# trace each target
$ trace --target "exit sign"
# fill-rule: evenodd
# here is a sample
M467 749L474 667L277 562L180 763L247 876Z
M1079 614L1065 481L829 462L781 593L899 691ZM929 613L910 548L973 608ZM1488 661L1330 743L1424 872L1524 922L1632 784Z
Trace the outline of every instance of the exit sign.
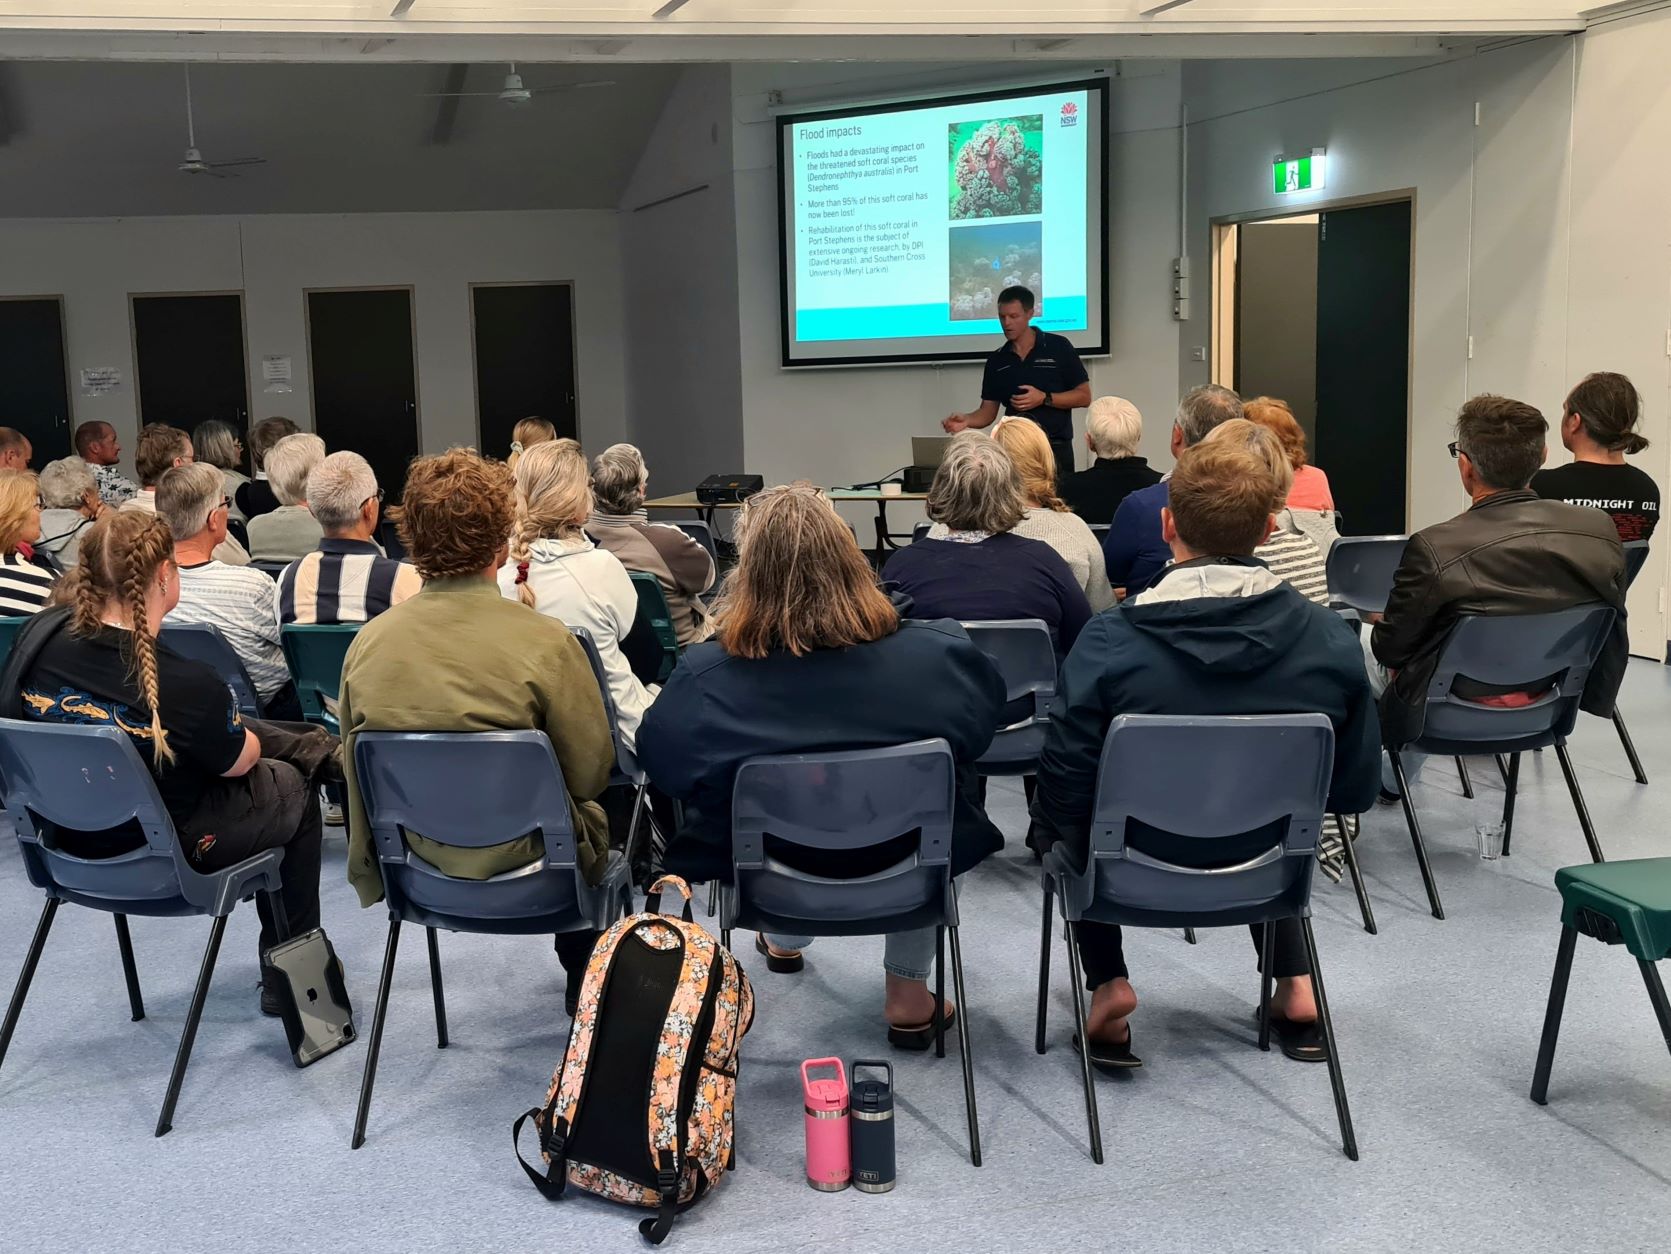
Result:
M1325 188L1326 157L1324 148L1314 148L1309 155L1297 157L1276 157L1273 163L1273 191L1279 195Z

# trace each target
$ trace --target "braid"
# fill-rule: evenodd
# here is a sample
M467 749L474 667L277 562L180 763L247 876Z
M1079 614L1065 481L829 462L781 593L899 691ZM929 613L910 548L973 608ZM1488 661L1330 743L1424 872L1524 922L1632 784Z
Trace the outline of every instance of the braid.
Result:
M511 561L518 566L516 589L521 602L533 608L537 601L521 566L529 561L533 542L546 537L563 539L583 534L582 525L594 506L588 465L577 441L546 438L518 459L516 475L516 523L512 534Z
M135 544L126 551L127 567L121 591L127 602L132 621L131 637L136 678L149 711L155 761L159 765L172 762L175 756L168 746L160 715L159 688L154 633L147 619L146 604L147 588L159 564L154 553L147 551L155 546Z
M527 501L519 494L516 521L513 531L509 562L518 567L530 561L532 544L543 535L540 521L530 513ZM531 608L535 606L536 600L533 590L519 569L516 590L520 602Z

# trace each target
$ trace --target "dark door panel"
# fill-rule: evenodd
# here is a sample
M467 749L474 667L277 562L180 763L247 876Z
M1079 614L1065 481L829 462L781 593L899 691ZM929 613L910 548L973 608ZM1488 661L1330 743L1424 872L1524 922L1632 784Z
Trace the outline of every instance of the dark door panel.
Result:
M489 456L504 457L508 452L514 426L522 418L539 415L552 423L560 436L576 436L572 288L567 284L476 285L472 290L479 450Z
M244 436L248 423L248 385L242 296L236 293L219 294L137 295L131 298L137 374L137 393L141 423L161 422L189 431L205 420L218 419L230 423Z
M315 430L330 451L351 450L361 453L371 464L388 499L397 500L403 488L407 466L419 451L410 288L369 290L311 291L307 293L309 352Z
M48 461L69 455L71 428L71 401L67 376L62 303L56 296L18 299L0 299L0 424L17 429L31 441L34 467L38 469Z

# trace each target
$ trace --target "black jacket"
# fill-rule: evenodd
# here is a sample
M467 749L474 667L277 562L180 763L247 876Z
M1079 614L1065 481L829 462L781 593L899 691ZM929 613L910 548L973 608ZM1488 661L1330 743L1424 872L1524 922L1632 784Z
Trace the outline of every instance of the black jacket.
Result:
M1099 458L1087 469L1064 477L1059 486L1060 494L1071 510L1088 524L1099 525L1110 524L1120 503L1132 492L1159 482L1162 476L1139 455L1119 458Z
M1400 747L1420 733L1419 710L1445 641L1460 615L1525 615L1601 602L1617 609L1614 627L1590 673L1581 706L1588 713L1611 716L1628 655L1623 552L1611 517L1602 511L1539 498L1534 491L1504 491L1481 500L1463 514L1413 534L1404 553L1382 621L1375 626L1371 642L1375 657L1396 675L1383 696L1380 710L1386 744Z

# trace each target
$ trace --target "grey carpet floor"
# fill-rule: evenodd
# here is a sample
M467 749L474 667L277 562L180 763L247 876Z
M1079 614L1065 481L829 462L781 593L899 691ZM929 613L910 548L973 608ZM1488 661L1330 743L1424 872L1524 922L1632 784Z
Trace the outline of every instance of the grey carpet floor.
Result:
M1449 920L1430 918L1399 811L1367 814L1359 848L1382 933L1362 931L1350 887L1318 879L1314 913L1363 1160L1342 1157L1325 1069L1257 1052L1251 1012L1258 988L1244 929L1209 932L1192 948L1175 931L1128 934L1128 953L1142 1004L1134 1023L1143 1071L1098 1083L1108 1163L1088 1159L1062 952L1058 945L1049 1054L1031 1048L1039 901L1018 786L998 785L991 800L1011 845L969 879L962 902L985 1167L967 1163L958 1059L897 1055L899 1188L888 1196L814 1194L804 1183L797 1064L808 1056L882 1057L880 940L820 941L800 977L771 976L740 941L760 1006L743 1054L738 1171L675 1228L669 1249L722 1252L844 1249L1437 1250L1662 1250L1671 1217L1671 1065L1633 962L1620 950L1581 941L1547 1109L1526 1098L1559 928L1553 869L1584 860L1584 847L1552 753L1525 763L1513 858L1481 863L1453 768L1435 762L1418 792ZM364 1044L296 1071L276 1023L257 1015L254 910L234 914L171 1135L150 1136L208 927L197 920L132 923L149 1017L130 1024L110 919L74 908L61 911L0 1081L0 1247L21 1251L632 1249L636 1213L584 1198L546 1203L511 1158L510 1121L541 1098L566 1036L560 976L548 941L443 936L452 1046L436 1050L421 932L406 930L367 1145L348 1148ZM1621 700L1653 783L1635 785L1610 725L1584 717L1572 750L1607 854L1614 859L1671 853L1671 669L1635 660ZM341 836L327 836L323 909L366 1031L386 926L381 910L360 911L344 880ZM0 991L9 992L40 909L10 838L0 841ZM1478 759L1475 785L1498 793L1496 770Z

